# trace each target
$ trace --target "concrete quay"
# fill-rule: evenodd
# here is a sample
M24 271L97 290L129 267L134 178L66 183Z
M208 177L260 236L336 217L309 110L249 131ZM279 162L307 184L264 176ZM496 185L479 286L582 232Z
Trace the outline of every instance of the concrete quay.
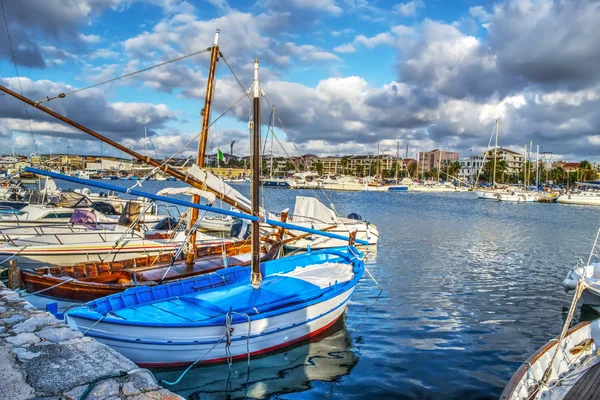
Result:
M71 400L85 399L90 400L110 399L133 400L151 399L158 400L178 400L183 398L159 386L152 375L148 371L138 368L134 363L107 346L82 335L79 331L73 330L50 314L37 309L23 299L15 292L8 289L0 282L0 400L42 399Z

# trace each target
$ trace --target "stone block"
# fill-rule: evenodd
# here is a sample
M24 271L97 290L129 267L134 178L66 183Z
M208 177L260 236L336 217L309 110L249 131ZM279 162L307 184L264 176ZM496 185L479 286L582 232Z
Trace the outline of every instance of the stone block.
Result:
M21 333L15 336L11 337L5 339L7 343L11 344L15 346L22 346L34 344L40 341L40 340L36 335L32 333L27 332L25 333Z
M56 318L49 314L43 315L35 315L26 320L15 325L12 328L15 333L29 332L33 332L40 327L48 325L56 325L61 323Z
M56 328L52 327L48 327L36 333L40 338L53 342L58 343L67 341L72 339L79 338L83 336L81 332L71 329L67 327Z
M96 384L90 392L86 398L86 400L103 400L115 396L119 396L119 383L114 379L110 379L108 380L102 381Z
M20 361L29 360L39 356L40 355L39 353L30 351L25 348L19 347L17 347L12 349L13 352L17 357Z

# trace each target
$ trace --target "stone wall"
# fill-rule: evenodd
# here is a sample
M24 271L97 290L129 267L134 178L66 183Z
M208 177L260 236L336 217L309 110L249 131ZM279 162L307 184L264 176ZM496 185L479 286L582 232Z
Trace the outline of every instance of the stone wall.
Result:
M47 312L40 311L0 283L0 399L18 400L23 399L79 399L91 383L100 378L111 376L115 377L99 380L91 389L85 399L89 400L110 399L121 399L136 400L149 399L174 400L182 398L159 386L150 372L139 368L135 364L107 346L82 335L79 331L73 330Z

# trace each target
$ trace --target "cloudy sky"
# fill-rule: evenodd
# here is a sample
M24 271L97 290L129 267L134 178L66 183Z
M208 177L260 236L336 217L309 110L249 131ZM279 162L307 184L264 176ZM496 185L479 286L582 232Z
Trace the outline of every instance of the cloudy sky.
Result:
M414 0L408 1L366 0L2 0L12 47L0 14L0 83L37 101L70 91L211 46L216 28L221 30L220 46L225 57L246 88L252 83L252 59L260 58L262 87L300 151L324 155L375 152L379 141L382 152L395 152L397 142L411 152L439 147L460 152L461 157L484 151L496 120L500 119L500 145L518 150L531 141L558 159L600 160L600 1L571 0L516 0L494 1L458 0ZM137 150L154 146L159 156L171 155L198 133L210 56L203 55L45 103L48 107ZM27 117L23 104L5 95L0 97L0 143L2 152L59 152L72 152L100 154L100 143L29 107ZM236 140L234 154L247 154L249 101L243 99L211 130L211 147L229 151L229 141ZM224 63L220 61L213 118L236 102L244 94ZM197 145L193 142L182 153L192 155ZM288 141L281 127L275 130L281 141ZM264 104L263 119L266 123L271 113ZM143 139L146 126L153 145ZM289 142L286 151L296 154ZM283 154L277 145L273 152Z

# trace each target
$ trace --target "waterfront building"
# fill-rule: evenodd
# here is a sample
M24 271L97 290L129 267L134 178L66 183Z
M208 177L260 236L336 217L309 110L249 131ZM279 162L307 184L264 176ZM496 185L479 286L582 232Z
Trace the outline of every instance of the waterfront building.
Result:
M436 170L441 165L443 165L449 162L459 161L459 153L455 152L445 151L441 149L435 149L428 152L419 152L419 170L425 169L425 171L430 171L435 168Z
M477 176L484 163L484 159L483 155L471 155L470 157L461 159L459 160L461 167L458 177L462 180L467 181L475 181L477 178Z
M497 162L506 161L508 166L505 172L506 175L514 175L518 174L522 171L524 159L524 154L508 149L499 147L497 149ZM493 148L487 151L486 162L494 159L495 149Z

